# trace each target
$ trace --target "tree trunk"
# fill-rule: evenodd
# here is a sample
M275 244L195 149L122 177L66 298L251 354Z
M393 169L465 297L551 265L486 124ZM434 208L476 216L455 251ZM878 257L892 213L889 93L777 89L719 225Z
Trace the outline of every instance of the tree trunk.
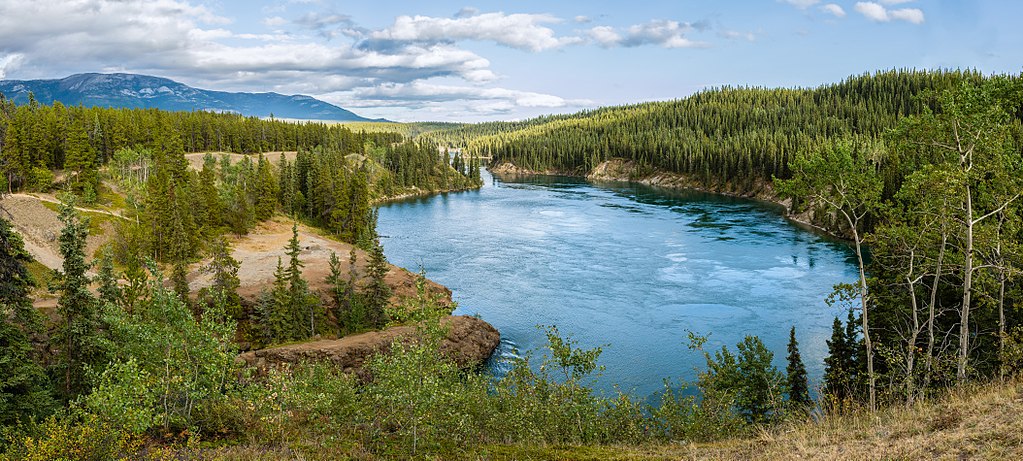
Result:
M965 383L969 349L969 318L971 298L974 249L973 232L974 225L973 212L973 206L970 186L967 181L965 194L966 208L966 239L964 251L965 260L962 303L961 308L960 343L957 372L957 380L960 384Z
M872 412L876 410L876 378L874 373L873 352L869 331L868 312L867 289L864 263L862 253L862 245L861 238L855 225L852 228L855 244L855 248L859 267L861 308L862 312L861 318L862 322L862 327L867 358L867 367L869 386L869 405Z
M1000 281L998 308L999 312L999 345L1000 379L1004 381L1005 379L1005 366L1001 362L1004 358L1004 353L1006 336L1004 302L1005 296L1006 276L1004 267L1000 269L999 277Z
M909 406L913 404L915 391L914 386L914 372L916 348L916 344L920 329L918 314L918 305L915 290L915 284L911 278L913 264L911 261L910 266L910 271L906 277L907 286L910 295L912 312L912 330L910 338L908 341L906 352L906 375L905 379L906 395L906 405ZM911 252L911 258L913 257Z
M942 238L942 243L939 252L934 279L932 283L928 316L928 342L926 358L926 371L924 384L924 388L928 388L930 384L933 366L933 355L935 339L935 327L937 295L942 271L943 260L947 245L948 234L943 229Z

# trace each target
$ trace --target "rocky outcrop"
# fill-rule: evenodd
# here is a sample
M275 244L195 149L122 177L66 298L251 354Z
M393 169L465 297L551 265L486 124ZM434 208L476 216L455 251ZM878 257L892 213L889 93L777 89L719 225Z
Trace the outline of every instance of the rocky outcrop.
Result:
M364 366L374 354L387 352L395 340L415 340L417 330L412 326L398 326L379 331L369 332L333 340L322 340L270 348L243 353L238 359L262 372L282 364L292 364L304 362L328 362L336 364L344 371L365 376ZM441 352L463 368L469 368L480 365L490 357L500 342L500 334L492 325L475 317L465 316L447 316L441 322L448 328L447 334L441 344Z
M508 162L504 162L488 167L488 171L493 174L499 175L518 176L539 175L552 176L582 176L586 171L578 170L580 171L560 170L550 169L539 171L521 167Z

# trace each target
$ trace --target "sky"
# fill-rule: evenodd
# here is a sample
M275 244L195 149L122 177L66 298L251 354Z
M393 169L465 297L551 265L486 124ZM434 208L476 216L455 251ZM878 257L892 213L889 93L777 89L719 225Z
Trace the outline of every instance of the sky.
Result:
M852 75L895 68L971 68L986 73L1023 73L1023 2L1015 0L876 0L872 1L816 0L515 1L511 2L456 0L405 1L259 0L0 0L0 79L60 78L79 72L129 72L165 77L203 89L311 95L368 117L405 121L459 121L516 120L545 114L573 112L600 106L682 98L704 89L722 86L809 87L836 82Z

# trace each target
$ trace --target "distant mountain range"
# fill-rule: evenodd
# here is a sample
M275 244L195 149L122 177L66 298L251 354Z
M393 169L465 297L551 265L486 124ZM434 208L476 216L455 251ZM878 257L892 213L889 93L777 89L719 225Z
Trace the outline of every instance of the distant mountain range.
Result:
M41 104L51 104L54 100L66 105L77 105L128 108L155 108L170 111L187 111L200 110L237 113L247 116L266 117L272 115L277 118L334 121L387 121L382 119L367 119L335 105L304 95L284 95L276 93L236 93L199 89L164 78L134 74L110 74L87 73L72 75L63 79L43 80L0 80L0 93L19 103L27 103L30 91Z

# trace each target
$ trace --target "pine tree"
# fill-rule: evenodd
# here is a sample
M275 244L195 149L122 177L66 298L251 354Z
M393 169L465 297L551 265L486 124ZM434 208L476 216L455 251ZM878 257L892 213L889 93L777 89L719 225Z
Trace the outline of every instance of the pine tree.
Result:
M257 163L256 178L255 219L261 221L268 219L273 216L278 199L277 188L270 165L263 155L260 155Z
M272 289L262 297L261 311L265 344L278 343L292 338L294 330L294 323L292 315L292 308L286 272L279 257L274 276L274 283Z
M370 255L368 270L370 281L365 298L368 321L373 327L381 327L387 322L384 313L391 295L391 290L385 279L389 269L383 250L378 239L374 239Z
M122 291L118 283L117 276L114 269L113 260L113 254L109 245L103 249L99 262L98 281L99 285L98 292L100 301L113 306L120 306L122 302Z
M798 343L795 336L795 327L793 326L790 331L790 337L787 349L787 364L786 373L790 403L799 409L807 409L812 402L810 398L807 374L806 369L798 349Z
M96 166L96 156L89 142L88 134L80 117L75 117L70 126L65 143L65 169L69 172L70 184L74 191L82 193L88 203L94 200L98 181Z
M203 295L204 301L207 305L220 299L224 304L223 309L227 314L236 319L242 316L241 301L237 291L240 286L238 275L240 264L237 260L233 258L230 245L225 237L219 236L211 242L209 250L211 261L201 269L204 273L212 275L212 285Z
M349 291L351 287L346 279L341 276L341 262L336 253L331 251L329 262L329 268L330 272L326 278L326 282L331 288L331 294L335 304L333 313L341 332L345 332L350 326L348 317L349 311Z
M171 277L171 281L174 291L185 305L190 304L190 287L187 279L188 269L188 264L181 260L178 260L173 264Z
M29 291L33 281L25 266L32 259L25 250L20 236L14 232L4 218L0 216L0 427L9 426L32 417L43 416L52 408L53 402L44 371L38 362L28 336L40 330L42 322L29 297Z
M286 248L286 253L289 257L289 264L284 274L288 281L288 291L292 312L292 317L297 320L304 319L293 326L296 340L307 336L298 333L305 330L304 326L308 325L309 336L314 336L316 332L316 321L318 317L318 305L309 291L307 283L301 276L301 269L304 265L299 258L301 251L297 228L297 223L293 223L292 236Z
M827 343L829 353L825 360L825 368L823 393L831 398L834 403L841 404L853 397L852 392L852 378L855 371L853 345L848 342L846 329L839 318L835 317L833 324L832 338Z
M100 331L101 327L100 314L97 303L88 288L90 280L86 274L89 266L85 261L85 246L88 233L88 223L80 218L74 207L73 197L61 204L59 218L64 225L59 238L61 255L64 259L62 273L58 273L60 298L56 307L60 320L51 341L58 350L52 374L63 398L69 400L88 392L90 388L87 370L91 367L103 363L104 355L101 345Z

